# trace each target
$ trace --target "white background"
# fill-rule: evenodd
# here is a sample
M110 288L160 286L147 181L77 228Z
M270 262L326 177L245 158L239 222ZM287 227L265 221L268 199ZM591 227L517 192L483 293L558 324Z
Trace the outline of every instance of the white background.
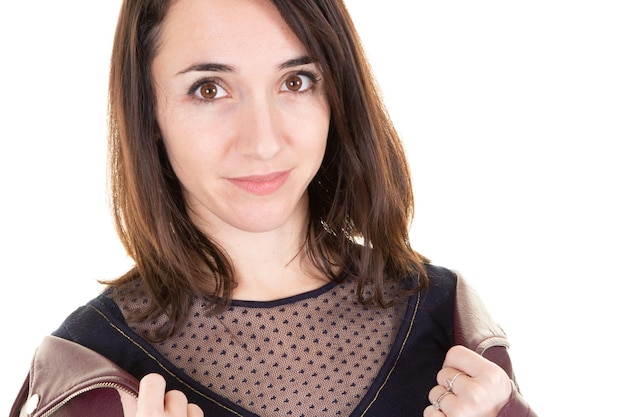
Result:
M461 1L347 0L391 112L409 153L416 190L417 207L412 244L436 263L460 270L475 285L493 314L510 335L512 357L524 394L541 416L622 415L621 400L626 369L620 335L624 328L623 293L626 223L625 183L626 95L626 12L622 1L593 0ZM105 129L107 66L119 0L53 2L40 0L5 4L0 15L0 104L1 276L4 285L1 308L4 360L0 414L6 415L41 338L55 329L67 314L101 290L95 280L114 278L129 266L112 229L105 197Z

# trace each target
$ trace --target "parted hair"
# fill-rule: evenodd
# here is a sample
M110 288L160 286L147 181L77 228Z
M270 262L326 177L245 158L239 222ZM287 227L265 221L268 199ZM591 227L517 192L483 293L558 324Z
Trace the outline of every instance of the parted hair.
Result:
M414 292L428 283L423 263L429 262L410 247L408 233L414 210L414 202L409 168L399 136L389 118L349 13L341 0L267 0L272 2L321 70L331 113L326 152L320 169L308 188L310 216L304 250L316 267L331 280L340 281L338 269L356 276L359 281L357 295L360 302L385 306L394 300L383 297L383 283L387 280L399 281L409 276L420 277L418 286L409 289ZM109 85L109 179L111 208L118 234L128 254L136 263L130 271L108 284L115 286L140 278L149 292L151 303L142 313L142 319L166 313L168 319L155 338L160 339L171 335L185 319L193 296L202 295L212 300L207 314L222 311L231 302L234 286L234 268L227 253L193 223L186 206L181 186L169 162L157 122L155 94L150 67L159 48L160 29L172 0L123 0L113 43ZM368 298L364 294L364 284L372 284L375 291Z

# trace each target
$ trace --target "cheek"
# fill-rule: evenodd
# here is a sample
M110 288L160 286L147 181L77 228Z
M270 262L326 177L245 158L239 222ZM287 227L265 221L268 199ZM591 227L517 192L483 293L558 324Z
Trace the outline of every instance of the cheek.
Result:
M323 155L325 151L330 121L330 113L328 107L325 102L320 100L315 106L308 106L298 113L297 117L292 116L285 118L289 121L289 129L298 139L301 147L305 148L314 155L319 156L320 152Z
M321 160L326 152L328 129L327 127L321 129L318 127L315 131L314 135L310 138L309 147L311 153L316 156L318 160L318 164L321 164Z
M194 178L201 178L218 164L227 152L225 136L226 132L222 132L206 120L189 117L183 118L173 118L167 119L161 128L165 147L170 163L179 179L184 183Z
M320 163L326 149L329 129L330 117L327 111L322 111L316 119L316 121L311 127L310 143L311 151L316 153L320 159Z

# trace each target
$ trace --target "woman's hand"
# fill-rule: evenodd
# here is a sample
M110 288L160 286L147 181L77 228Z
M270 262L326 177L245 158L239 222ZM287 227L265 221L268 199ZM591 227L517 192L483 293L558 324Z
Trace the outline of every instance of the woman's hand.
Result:
M203 417L203 412L196 404L189 404L186 397L182 392L174 390L165 393L166 385L164 378L157 374L149 374L141 379L139 389L139 395L137 403L137 410L136 417Z
M512 386L509 376L500 367L476 353L462 346L455 346L448 351L442 368L437 375L438 384L429 392L429 400L433 403L424 410L423 417L496 417L501 408L508 402L512 392Z

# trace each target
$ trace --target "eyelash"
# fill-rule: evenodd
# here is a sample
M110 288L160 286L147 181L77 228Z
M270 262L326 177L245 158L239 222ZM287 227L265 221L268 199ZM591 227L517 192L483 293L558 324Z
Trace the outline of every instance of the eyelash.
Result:
M193 98L203 102L214 101L205 99L199 97L199 91L202 86L208 84L214 84L222 88L223 88L218 80L213 78L201 78L192 84L188 91L188 95L193 97Z
M215 78L210 77L206 78L202 78L193 83L188 91L188 95L203 103L211 103L216 99L207 99L199 97L199 90L203 85L210 84L214 84L219 87L222 88L220 81ZM291 77L296 76L303 76L309 78L312 84L311 87L303 91L287 91L302 95L312 93L321 80L321 75L317 72L305 70L301 70L287 75L283 84Z
M298 94L303 94L312 93L321 80L321 75L316 72L306 70L302 70L297 72L290 74L286 77L286 80L294 76L304 76L310 79L312 83L311 87L306 90L302 91L293 91Z

